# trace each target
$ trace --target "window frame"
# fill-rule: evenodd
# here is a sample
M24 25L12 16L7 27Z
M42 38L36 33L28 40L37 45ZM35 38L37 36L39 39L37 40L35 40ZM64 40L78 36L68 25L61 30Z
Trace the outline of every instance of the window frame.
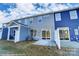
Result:
M75 35L79 35L78 29L76 29L78 28L74 29L74 33Z
M50 30L42 30L42 39L49 39L50 40L51 37L51 31ZM44 31L44 34L43 34ZM49 34L48 33L49 32ZM43 36L44 35L44 36Z
M71 10L70 12L69 10L70 18L71 20L78 19L78 17L77 10Z
M61 13L55 13L55 21L61 21L62 20L61 17Z

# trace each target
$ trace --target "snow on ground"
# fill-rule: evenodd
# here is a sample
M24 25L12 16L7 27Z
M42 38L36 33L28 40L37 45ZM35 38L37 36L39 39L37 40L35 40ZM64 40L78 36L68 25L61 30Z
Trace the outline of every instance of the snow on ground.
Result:
M60 41L61 47L62 47L75 48L79 48L79 42L66 40L62 40ZM47 46L56 46L56 43L54 41L46 40L40 40L38 41L33 43L34 45L38 45Z
M79 48L79 42L66 40L61 40L60 43L61 43L61 47L65 47L74 48Z
M32 44L37 45L48 46L56 46L56 45L54 41L46 40L40 40Z

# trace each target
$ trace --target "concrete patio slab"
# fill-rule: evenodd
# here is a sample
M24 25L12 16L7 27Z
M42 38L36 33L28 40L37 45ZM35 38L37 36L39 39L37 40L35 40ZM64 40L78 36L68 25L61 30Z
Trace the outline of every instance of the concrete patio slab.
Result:
M79 42L66 40L62 40L60 41L61 47L75 48L79 48Z
M48 46L56 46L56 45L54 41L46 40L40 40L32 44L37 45Z
M61 40L60 43L61 47L74 48L79 48L79 42L66 40ZM34 45L38 45L49 46L56 46L56 43L54 41L46 40L40 40L38 41L33 43Z

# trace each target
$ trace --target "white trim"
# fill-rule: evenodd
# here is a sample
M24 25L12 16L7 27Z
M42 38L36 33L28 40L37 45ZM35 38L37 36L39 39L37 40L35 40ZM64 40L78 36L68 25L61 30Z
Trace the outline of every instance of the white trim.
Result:
M20 29L21 29L20 26L18 27L18 40L15 39L14 42L16 43L16 42L19 42L20 41ZM15 35L17 35L15 34ZM17 37L15 36L15 37Z
M78 27L78 36L79 34L79 25Z
M75 28L74 30L74 34L77 36L79 34L78 29L79 28Z
M15 21L13 21L13 20L9 22L8 26L10 27L14 26L18 26L19 25L25 27L29 27L26 25L22 25L20 22L20 24ZM16 24L18 25L14 25L10 26L10 25L12 22Z
M68 33L69 37L68 35L69 39L70 42L70 34L69 27L60 27L56 29L61 30L68 30ZM60 40L60 37L59 38Z
M15 23L19 25L24 27L28 27L29 26L24 24L23 26L20 22L20 24L15 21L12 21Z
M61 13L55 13L55 21L61 21L62 20L61 17Z
M14 25L12 26L8 26L11 28L16 27L20 27L18 25Z
M52 18L52 22L51 33L51 41L55 41L55 17L53 13L52 16L53 14Z
M72 20L78 19L77 10L71 10L73 11L69 11L71 21Z
M15 43L20 41L20 35L21 25L20 24L18 25L9 26L8 29L8 35L7 40L10 41L14 41ZM18 36L18 40L14 39L15 40L10 40L9 38L10 32L10 28L15 28L13 27L18 27L18 33L19 31ZM23 27L24 27L24 26L23 25ZM25 26L25 28L26 28L26 27Z
M10 31L10 27L8 27L8 35L7 40L9 40Z
M56 44L59 50L60 48L61 50L61 47L59 35L59 29L58 29L56 30L55 31L55 35L54 39Z
M8 35L7 40L10 41L14 41L16 44L16 42L20 41L20 26L12 26L8 27ZM19 35L18 40L19 41L17 41L14 39L15 40L11 40L9 39L10 33L10 29L14 27L18 27L18 33L19 31L18 37Z
M0 41L2 39L3 27L1 29L1 34Z

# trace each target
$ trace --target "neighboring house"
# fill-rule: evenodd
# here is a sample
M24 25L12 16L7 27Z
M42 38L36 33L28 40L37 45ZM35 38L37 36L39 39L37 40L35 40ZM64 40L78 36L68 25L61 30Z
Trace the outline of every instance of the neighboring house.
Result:
M12 41L17 42L29 39L28 38L35 40L46 40L55 41L58 47L60 48L60 41L63 40L78 41L79 41L79 7L75 8L64 10L53 12L48 13L35 16L32 16L19 19L15 20L13 20L10 22L6 23L8 31L7 35L8 34L6 39Z

